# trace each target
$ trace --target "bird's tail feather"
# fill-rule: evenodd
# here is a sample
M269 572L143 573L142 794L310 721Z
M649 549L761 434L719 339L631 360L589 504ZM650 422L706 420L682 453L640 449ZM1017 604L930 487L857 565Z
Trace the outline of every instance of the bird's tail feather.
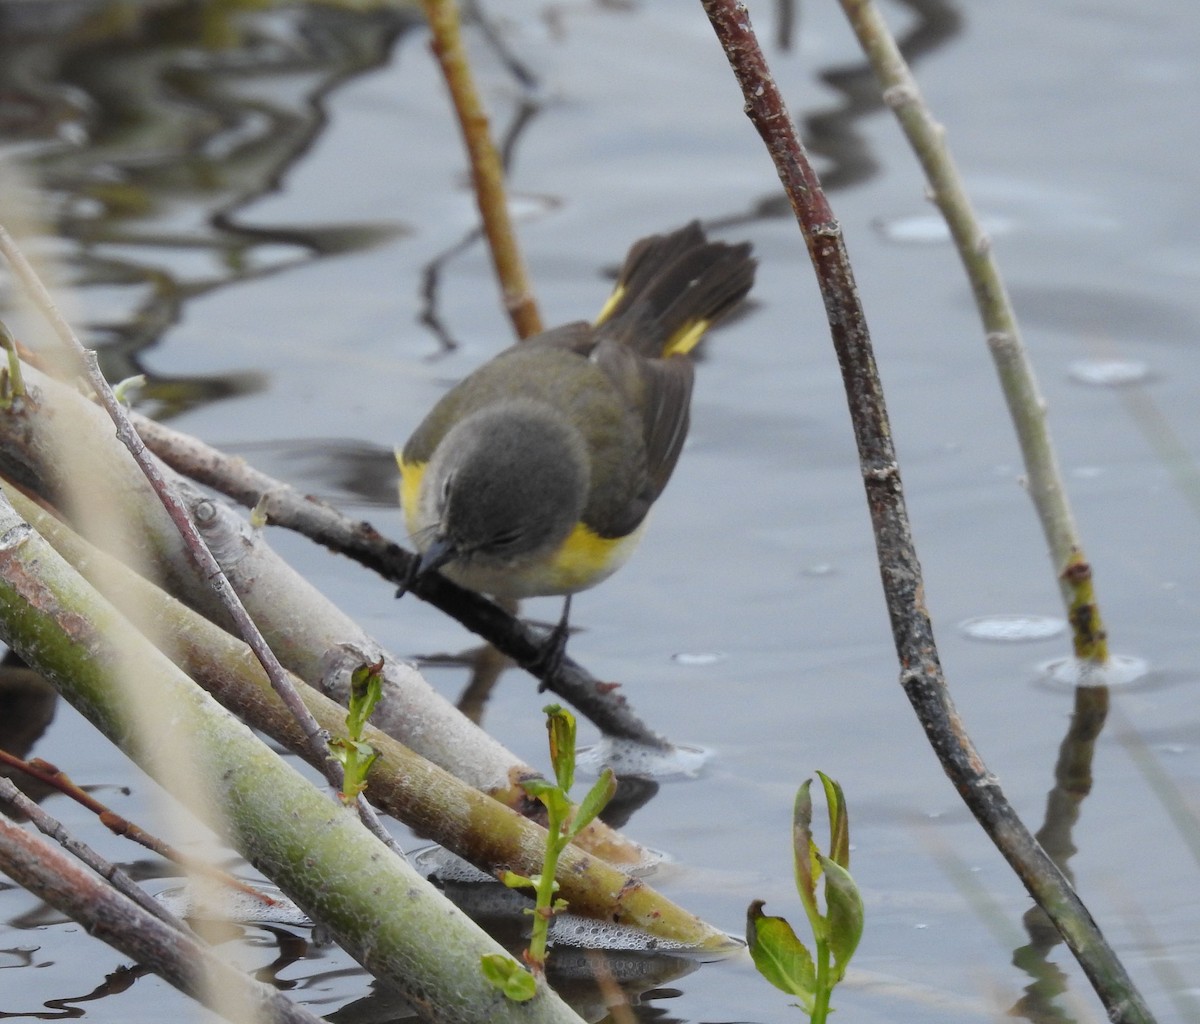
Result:
M595 322L605 336L621 341L648 358L688 353L712 324L732 310L745 296L752 286L756 266L749 243L734 245L708 241L697 220L670 234L650 236L635 243L624 261L614 292Z

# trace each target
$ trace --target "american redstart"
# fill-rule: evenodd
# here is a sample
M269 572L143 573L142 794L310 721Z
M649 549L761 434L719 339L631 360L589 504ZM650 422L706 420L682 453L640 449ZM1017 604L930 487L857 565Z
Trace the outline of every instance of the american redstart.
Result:
M398 455L406 526L421 556L411 579L436 569L470 589L502 598L554 595L570 595L603 581L624 563L640 538L648 512L672 475L688 430L694 365L688 356L709 326L736 306L751 289L756 265L749 246L708 241L698 222L635 242L625 259L613 293L594 323L571 322L514 344L465 378L439 400ZM558 640L565 638L566 608Z

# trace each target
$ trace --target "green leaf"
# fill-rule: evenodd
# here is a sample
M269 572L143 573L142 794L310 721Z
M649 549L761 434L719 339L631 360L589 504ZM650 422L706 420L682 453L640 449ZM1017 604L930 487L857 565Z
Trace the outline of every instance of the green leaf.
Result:
M354 670L351 676L348 710L346 721L348 732L352 738L358 739L361 735L366 723L382 695L382 672L383 664L382 660L370 665L363 665Z
M143 374L139 374L121 380L112 386L113 395L119 403L126 406L130 405L130 393L145 388L147 377Z
M749 951L756 968L763 977L777 988L800 999L803 1008L810 1013L816 991L816 974L812 956L784 918L764 915L762 911L764 902L756 900L748 907L746 934Z
M529 877L519 874L515 872L506 870L500 873L499 878L503 885L509 888L534 888L536 884L535 880Z
M605 768L579 805L569 831L571 838L577 835L599 815L616 792L617 782L611 769Z
M830 831L829 858L842 867L848 869L850 865L850 846L848 813L840 784L823 773L818 771L824 790L829 813Z
M481 969L486 981L512 1002L524 1002L533 998L536 993L536 979L515 960L502 953L485 954L481 958Z
M528 795L537 799L541 800L544 794L558 789L557 784L540 777L522 778L519 783Z
M828 926L826 939L836 966L834 982L841 980L862 936L864 925L864 909L862 899L856 884L850 874L845 868L828 858L821 857L825 871L825 898L828 909L827 920Z
M546 706L543 710L547 717L547 728L549 736L550 757L558 784L564 794L569 792L573 784L575 765L576 741L576 721L572 713L556 704Z
M795 801L793 815L793 849L796 886L805 910L817 939L822 938L823 921L816 897L816 884L821 872L821 868L811 830L812 806L810 791L812 779L807 779L799 788Z

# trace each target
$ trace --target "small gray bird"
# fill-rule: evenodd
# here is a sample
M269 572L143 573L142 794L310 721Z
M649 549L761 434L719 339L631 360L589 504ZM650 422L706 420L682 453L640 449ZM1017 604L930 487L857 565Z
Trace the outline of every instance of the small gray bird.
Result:
M756 264L750 246L708 241L697 221L672 233L644 238L630 248L613 293L594 323L573 322L518 342L466 377L436 404L398 455L401 499L409 533L421 555L415 576L437 569L468 588L502 598L567 595L594 586L619 569L637 544L650 509L672 475L688 430L694 365L688 355L708 328L740 303L752 286Z

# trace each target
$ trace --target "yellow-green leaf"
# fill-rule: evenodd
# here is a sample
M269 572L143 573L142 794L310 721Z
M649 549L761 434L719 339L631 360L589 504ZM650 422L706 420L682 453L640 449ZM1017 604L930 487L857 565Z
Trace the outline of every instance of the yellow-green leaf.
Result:
M762 914L764 903L756 900L748 907L746 935L750 954L758 972L775 987L798 998L806 1011L811 1011L816 985L815 969L812 956L785 919Z
M515 1002L524 1002L532 999L536 992L536 979L515 960L502 953L486 954L481 957L481 970L486 980L509 1000Z
M848 871L828 858L822 858L825 871L825 899L827 907L827 942L835 964L834 981L840 981L863 933L864 923L864 906L856 884Z

